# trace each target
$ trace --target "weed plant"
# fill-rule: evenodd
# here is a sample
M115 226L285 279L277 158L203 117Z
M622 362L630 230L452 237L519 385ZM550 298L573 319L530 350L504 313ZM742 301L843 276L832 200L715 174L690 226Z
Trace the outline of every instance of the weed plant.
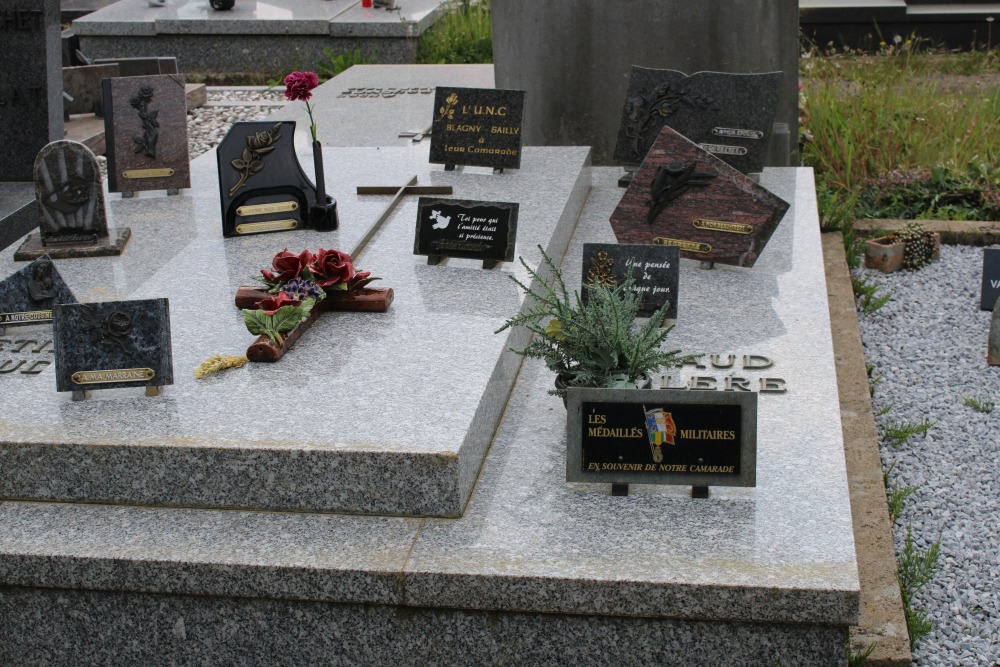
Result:
M882 439L888 444L893 447L897 447L901 446L917 435L924 435L935 423L924 418L919 422L913 422L909 420L903 420L899 422L885 426L882 430Z
M870 276L852 274L851 280L854 293L862 310L865 315L871 315L877 311L887 303L892 295L892 290L878 294L882 287L881 283L870 280Z
M374 61L363 55L359 49L336 53L329 47L325 47L323 51L325 55L325 59L318 60L315 64L315 71L322 80L327 80L336 76L356 64L369 64Z
M932 622L926 612L914 606L914 594L933 579L937 571L940 552L940 538L925 551L918 550L914 544L911 525L907 525L907 532L905 542L898 555L898 578L911 647L915 647L919 641L933 630Z
M889 468L884 471L883 478L886 492L890 523L893 526L897 523L907 499L923 487L923 484L915 485L898 485L892 473L895 464L891 464Z
M978 412L988 414L992 412L995 406L994 401L988 398L979 396L970 396L966 397L963 397L964 404Z
M493 63L490 0L453 0L446 5L445 14L421 36L417 57L417 63L426 64L468 64Z

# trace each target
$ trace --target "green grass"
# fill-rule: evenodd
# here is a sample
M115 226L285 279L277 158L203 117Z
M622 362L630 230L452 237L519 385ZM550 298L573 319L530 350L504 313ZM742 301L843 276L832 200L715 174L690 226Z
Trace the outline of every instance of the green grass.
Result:
M811 46L800 61L801 82L800 111L803 163L815 169L823 230L842 230L850 243L849 258L856 252L855 238L846 234L854 219L863 217L1000 220L1000 90L996 73L1000 72L1000 55L997 51L956 54L929 52L913 37L876 45L876 55Z
M421 36L417 56L417 63L426 64L469 64L493 62L490 0L452 0L448 3L446 12L438 21Z
M356 64L371 64L373 61L361 53L360 49L356 49L344 52L336 53L328 46L323 49L326 58L320 60L315 63L315 71L321 80L327 80L336 76Z

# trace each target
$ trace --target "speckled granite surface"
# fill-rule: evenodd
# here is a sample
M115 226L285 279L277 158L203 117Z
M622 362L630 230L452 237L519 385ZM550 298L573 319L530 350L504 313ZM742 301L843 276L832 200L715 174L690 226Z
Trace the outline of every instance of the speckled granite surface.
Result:
M809 170L768 170L763 183L796 204L753 269L700 270L695 262L681 261L679 324L668 340L685 350L768 356L775 365L762 371L732 370L733 375L782 377L788 393L760 396L757 488L713 488L710 499L691 500L685 487L633 486L629 497L609 497L607 485L565 483L565 412L558 398L547 395L552 376L537 362L524 363L465 513L460 519L342 516L19 502L0 503L0 614L0 662L68 664L321 662L325 664L526 664L843 665L848 626L857 620L858 586L813 187ZM565 264L578 267L581 241L604 241L612 233L606 219L620 196L616 169L595 169L594 187ZM720 370L688 368L683 373L720 376Z
M438 18L443 0L409 0L400 3L397 11L361 7L359 0L270 0L266 3L249 0L238 0L231 11L214 11L206 0L168 0L164 7L151 7L145 2L122 0L74 21L74 31L80 38L82 49L90 57L177 55L180 71L234 72L309 69L318 60L328 61L323 50L330 47L336 53L360 48L370 59L380 62L414 62L418 38Z
M222 240L214 154L206 154L192 163L193 188L171 197L110 198L110 216L133 230L133 238L121 258L59 260L56 267L81 302L169 297L175 382L161 397L148 398L135 390L106 390L79 404L56 394L51 368L36 376L6 375L0 399L0 498L353 513L457 516L462 512L521 360L508 349L519 345L524 332L500 336L493 333L523 301L508 275L527 276L516 261L486 272L470 259L429 266L412 252L418 198L409 196L355 261L359 270L371 270L396 294L387 314L331 313L324 315L277 364L253 364L196 382L193 369L214 354L243 354L254 338L247 332L232 297L284 247L354 249L392 197L353 194L357 185L402 185L415 173L423 184L452 184L458 198L505 200L516 192L525 224L519 232L517 252L534 265L540 261L539 244L561 257L589 188L588 148L568 148L526 150L523 168L497 176L472 170L447 173L428 163L426 149L326 149L327 190L338 199L341 229L327 233L306 230ZM9 249L0 253L0 275L19 268ZM312 163L307 152L299 160L307 168Z

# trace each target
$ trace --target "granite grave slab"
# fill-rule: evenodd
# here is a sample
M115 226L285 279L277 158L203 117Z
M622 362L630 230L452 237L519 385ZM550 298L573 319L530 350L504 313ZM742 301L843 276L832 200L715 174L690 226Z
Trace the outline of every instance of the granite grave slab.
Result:
M90 65L63 68L63 83L64 91L73 99L64 101L64 109L66 114L88 114L93 113L99 116L103 116L103 99L102 80L106 78L113 78L123 76L117 63L108 64Z
M759 74L737 74L718 72L698 72L689 76L680 71L648 68L633 65L631 71L613 158L626 165L639 166L665 124L743 173L760 172L764 166L783 74L779 72Z
M53 258L92 257L121 254L130 235L129 228L115 229L113 235L109 233L102 177L95 155L85 145L72 141L63 140L51 143L41 150L35 162L35 189L40 221L40 234L30 234L14 255L16 260L31 260L46 254Z
M124 77L102 81L105 115L105 138L107 146L108 192L122 192L124 196L138 191L159 190L171 191L190 187L190 172L188 146L185 84L183 75L159 75L143 77Z
M75 296L62 278L49 256L43 256L0 282L0 331L7 325L32 324L52 321L53 309L56 304L72 304L77 303Z
M788 203L684 137L668 126L664 126L611 218L611 224L620 243L649 243L679 246L682 257L749 267L754 265L788 208Z
M13 243L38 226L38 216L33 182L0 182L0 249L5 248Z
M524 91L438 87L435 93L430 155L430 161L452 167L456 165L482 166L498 169L519 168L521 151L521 127L524 110Z
M58 392L99 390L136 387L160 387L173 384L172 355L168 299L139 300L77 304L59 304L55 306L53 332L55 344L56 388Z
M313 91L313 105L338 121L318 125L318 139L326 146L408 146L421 148L421 142L426 142L430 136L434 107L434 90L439 86L478 88L493 88L493 65L370 65L354 65ZM300 143L310 141L308 116L302 104L290 104L270 115L273 120L296 120Z
M496 271L482 271L472 260L449 259L445 266L428 266L412 252L418 199L405 196L384 223L375 224L395 195L356 194L357 185L370 185L374 173L382 183L405 183L415 175L422 185L453 186L456 196L478 201L504 201L503 193L521 193L520 216L531 216L531 228L519 229L516 252L534 267L541 259L537 244L556 257L562 254L589 187L588 148L528 149L520 171L508 174L444 172L428 163L426 150L406 148L326 148L329 188L337 193L343 223L339 229L321 234L309 229L227 238L221 236L216 157L208 153L194 161L194 182L212 185L176 196L110 201L112 219L133 229L129 250L118 258L60 261L60 270L82 302L169 297L176 381L162 401L98 391L90 401L74 403L34 377L11 375L21 393L38 406L34 414L18 416L14 394L0 391L0 443L0 460L17 459L19 471L0 479L0 497L57 498L131 504L456 516L462 513L521 359L508 349L525 341L492 333L524 302L507 275L527 276L518 262L505 263ZM356 266L373 271L396 295L387 313L325 313L279 364L252 364L195 381L193 371L214 354L243 354L249 341L242 315L232 297L283 248L335 248L350 253ZM264 405L314 405L317 418L302 420L294 411L274 410L266 429L246 415ZM428 404L427 379L450 377ZM34 425L27 440L16 434L18 418ZM247 469L260 476L261 483L247 484ZM9 266L9 255L0 253L0 267ZM304 146L298 157L308 159L311 149Z
M666 246L646 244L585 243L583 247L583 278L581 298L587 300L587 286L594 284L616 285L630 274L634 282L633 290L641 296L639 314L647 316L667 304L667 319L677 319L677 300L679 273L679 249L675 246Z
M266 2L237 1L230 11L214 11L206 0L173 0L160 7L150 7L147 2L121 0L74 21L74 27L84 52L93 58L114 58L127 54L133 57L154 57L168 54L177 56L179 71L230 72L267 72L300 70L308 64L327 59L324 48L337 53L358 49L370 60L388 63L414 63L420 37L440 16L440 7L447 0L408 0L393 11L362 7L358 0L270 0Z
M4 159L0 161L0 181L30 181L35 155L49 142L63 139L63 113L58 0L7 0L0 11L0 125L4 146Z
M848 627L858 619L858 585L815 196L810 170L764 170L763 183L794 204L789 225L781 225L754 270L700 270L694 262L681 260L681 311L700 315L682 318L669 340L686 351L768 356L774 366L751 374L781 372L789 382L788 394L760 394L757 487L720 489L705 500L690 499L685 489L638 485L627 498L612 497L600 486L565 482L566 413L557 397L547 395L553 378L539 361L525 361L466 510L460 519L356 516L8 501L0 505L0 602L6 623L0 626L0 644L23 663L96 654L124 662L260 660L274 662L323 659L368 664L492 663L499 654L518 664L746 665L775 663L824 667L845 664ZM616 184L620 168L595 169L594 186L564 264L567 281L581 281L581 241L614 243L607 220L621 196ZM413 217L405 215L376 237L408 254ZM452 331L455 302L437 301L438 324ZM317 389L339 373L340 357L318 373ZM201 241L186 249L204 261L216 256ZM453 268L409 265L405 268L433 277ZM266 484L265 472L245 466L247 484ZM268 236L235 239L250 254ZM180 378L169 398L194 390ZM723 377L734 369L686 370ZM19 390L35 380L11 376ZM273 387L257 378L256 395ZM136 645L136 632L151 639ZM476 271L483 280L499 274Z

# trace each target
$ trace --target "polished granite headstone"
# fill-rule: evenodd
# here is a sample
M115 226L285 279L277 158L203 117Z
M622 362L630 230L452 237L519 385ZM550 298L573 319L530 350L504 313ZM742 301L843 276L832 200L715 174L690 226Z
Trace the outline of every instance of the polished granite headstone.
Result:
M0 329L6 325L29 324L51 321L53 316L53 309L56 304L75 304L77 300L62 278L49 256L43 256L0 282Z
M445 257L480 259L484 261L484 266L491 269L496 261L513 261L516 243L519 204L515 203L475 201L421 197L419 201L416 231L413 251L415 255L427 255L429 263L435 264Z
M783 73L739 74L716 72L698 72L689 76L679 71L644 68L633 64L613 158L626 165L639 165L665 125L670 127L743 173L760 172L764 166Z
M435 91L430 156L430 162L451 166L462 165L491 167L495 169L518 168L521 160L521 126L524 109L524 91L439 87Z
M41 150L35 162L35 190L40 222L40 234L30 234L14 255L16 260L31 260L48 253L52 258L93 257L121 254L130 235L128 228L114 230L114 235L109 234L101 173L96 158L89 148L77 142L63 140L51 143Z
M588 295L587 286L594 284L613 286L620 283L630 273L634 283L633 291L641 296L639 315L648 316L667 304L666 319L676 319L679 272L679 249L675 246L640 244L584 243L583 248L583 282L580 296L586 302Z
M788 208L788 203L684 137L668 126L664 126L610 219L619 243L648 243L679 246L682 257L748 267L753 266Z
M1000 296L1000 248L984 248L980 306L980 310L992 310L995 303Z
M0 142L3 146L3 157L0 161L0 181L30 181L34 159L40 149L50 142L63 138L63 117L59 4L58 0L6 0L0 8Z
M33 183L29 181L23 182L0 182L0 249L5 248L13 243L38 226L38 216Z
M105 116L105 137L107 145L108 191L128 193L152 190L174 190L190 187L190 169L188 147L185 83L183 75L158 75L142 77L123 77L103 80L103 93Z
M64 90L72 99L64 99L65 112L69 114L89 114L94 113L103 117L103 100L102 79L123 76L117 63L110 64L88 65L63 68L63 82Z
M316 225L309 212L318 204L316 187L303 170L295 151L294 137L296 123L292 121L236 122L217 148L218 180L220 194L223 235L227 237L251 234L311 228ZM327 195L327 205L337 206L333 199Z
M173 384L173 374L169 308L168 299L154 299L78 304L56 306L53 330L55 344L56 388L58 392L98 390L133 387L155 387Z

